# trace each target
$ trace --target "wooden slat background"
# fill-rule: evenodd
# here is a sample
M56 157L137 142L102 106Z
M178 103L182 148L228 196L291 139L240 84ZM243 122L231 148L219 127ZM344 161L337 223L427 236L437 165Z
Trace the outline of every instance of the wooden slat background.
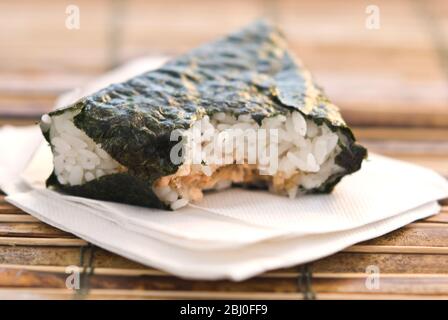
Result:
M281 26L289 40L291 48L306 64L329 95L341 108L345 118L354 128L356 135L370 150L429 167L448 177L448 2L444 0L378 0L373 2L361 0L331 0L313 1L275 0L221 1L193 0L104 0L94 1L82 0L41 0L0 1L0 124L32 124L44 112L50 110L57 96L63 92L80 85L118 64L143 55L175 55L246 24L256 17L267 15ZM0 195L0 298L112 299L117 298L142 299L175 298L292 299L315 298L321 299L448 298L448 204L446 199L439 215L414 223L382 237L358 244L326 258L304 266L272 271L249 280L237 283L226 281L186 281L135 263L98 248L92 249L85 241L44 224L6 203ZM86 290L75 292L65 288L65 267L87 262L93 251L93 274L83 277ZM78 5L81 13L81 27L78 31L65 28L65 10L68 4ZM370 3L380 8L381 27L378 31L365 29L366 7ZM370 290L365 286L368 265L379 266L381 273L379 289ZM306 286L305 275L309 276L312 285Z

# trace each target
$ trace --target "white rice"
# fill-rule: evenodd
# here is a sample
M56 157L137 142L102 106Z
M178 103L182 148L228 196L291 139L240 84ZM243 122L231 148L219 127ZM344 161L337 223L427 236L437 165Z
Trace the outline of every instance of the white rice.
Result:
M53 150L53 160L55 173L59 182L63 185L69 185L71 186L80 185L106 175L116 173L122 170L122 166L88 136L74 125L73 120L76 113L70 112L66 112L60 115L51 117L44 115L41 120L41 124L43 131L50 129L50 139Z
M214 114L212 118L205 116L193 124L192 128L184 132L185 136L199 134L199 138L194 141L188 140L185 145L186 155L176 174L154 184L153 189L158 198L175 210L180 208L202 197L202 190L185 191L189 185L169 184L171 178L199 175L210 177L222 167L236 163L241 164L247 163L249 154L237 149L241 147L237 145L231 150L225 150L227 158L221 165L215 164L213 156L214 152L213 137L227 130L242 129L278 129L278 165L275 172L271 172L268 180L269 188L292 198L296 197L300 189L311 189L319 187L333 174L344 170L333 162L337 154L341 151L338 146L339 136L325 125L317 126L313 121L307 120L298 112L294 111L287 116L281 115L264 119L260 127L249 114L241 115L237 119L230 114L220 113ZM66 112L51 118L47 115L42 116L41 125L44 131L50 129L50 140L53 147L55 174L62 185L80 185L106 175L126 170L90 138L73 124L74 113ZM205 189L221 190L232 186L233 179L222 179ZM269 163L264 163L258 159L255 165L259 172L267 173ZM191 162L191 154L199 154L199 162ZM274 142L267 140L265 148L269 149L269 144ZM198 149L202 151L194 153Z

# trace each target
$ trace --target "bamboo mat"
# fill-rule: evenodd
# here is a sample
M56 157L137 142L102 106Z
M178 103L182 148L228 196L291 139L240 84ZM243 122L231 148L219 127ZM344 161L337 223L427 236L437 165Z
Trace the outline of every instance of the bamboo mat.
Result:
M41 114L50 110L59 94L82 84L118 64L143 55L175 55L246 24L256 17L267 15L277 22L285 32L292 50L302 59L333 101L340 106L344 117L354 128L355 134L370 150L429 167L448 178L448 2L444 0L377 0L373 3L381 10L381 29L368 31L364 26L368 2L356 0L293 1L289 0L208 1L204 0L101 0L97 1L77 0L81 15L81 29L69 31L64 25L66 7L72 1L0 1L0 29L7 32L0 32L0 124L26 125L34 123ZM186 281L135 263L91 245L80 239L44 224L6 203L0 195L0 298L117 299L156 299L165 298L220 299L315 299L448 298L448 200L438 215L411 224L379 238L355 245L334 255L306 265L269 272L243 282L215 281ZM66 266L81 266L83 289L75 292L66 288ZM380 289L367 289L367 266L377 266L380 272Z
M0 195L0 298L6 299L27 298L87 299L157 299L161 298L186 299L339 299L424 298L448 298L448 204L444 205L440 213L424 220L415 222L384 236L349 247L339 253L303 266L272 271L242 282L218 281L192 281L180 279L161 271L146 267L96 247L72 235L46 225L5 202ZM81 290L66 289L67 266L79 266ZM368 266L375 266L380 270L379 289L366 286Z

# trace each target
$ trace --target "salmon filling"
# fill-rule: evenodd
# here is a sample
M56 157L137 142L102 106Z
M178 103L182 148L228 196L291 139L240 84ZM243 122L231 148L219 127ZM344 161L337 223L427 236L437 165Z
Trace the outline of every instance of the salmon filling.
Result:
M162 197L164 192L168 193L171 190L181 195L182 198L186 198L196 202L202 200L203 196L203 190L220 190L228 188L235 184L262 186L269 186L271 191L280 194L287 194L287 190L292 188L298 184L300 174L297 173L288 178L281 172L274 176L260 175L256 165L245 164L241 165L234 164L220 167L215 170L211 176L208 176L198 169L193 168L194 173L186 175L181 175L177 174L163 177L157 180L154 185L155 190L160 190Z

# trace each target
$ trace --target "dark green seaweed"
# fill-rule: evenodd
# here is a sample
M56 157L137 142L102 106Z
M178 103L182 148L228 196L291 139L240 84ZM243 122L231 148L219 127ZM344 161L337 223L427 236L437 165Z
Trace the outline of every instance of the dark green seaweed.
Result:
M125 82L111 85L74 103L66 108L52 112L50 116L69 110L81 111L74 119L75 125L106 150L114 159L127 168L128 172L106 176L79 186L61 186L53 174L46 184L72 194L88 197L146 206L166 208L152 192L151 186L156 179L176 172L178 167L170 161L170 150L178 141L169 141L172 130L189 128L196 119L219 112L231 113L235 115L249 114L259 123L265 118L298 110L307 118L319 124L325 123L334 131L342 133L346 140L340 144L342 151L337 157L335 162L346 170L332 176L320 187L309 191L315 193L329 193L343 176L358 170L367 153L366 149L356 143L352 133L343 120L337 107L330 103L320 88L316 86L318 93L311 104L305 101L310 98L306 89L312 85L305 69L295 61L289 52L283 35L277 28L265 21L257 21L242 30L200 47L167 63L157 70L144 73ZM48 134L44 133L48 141Z

